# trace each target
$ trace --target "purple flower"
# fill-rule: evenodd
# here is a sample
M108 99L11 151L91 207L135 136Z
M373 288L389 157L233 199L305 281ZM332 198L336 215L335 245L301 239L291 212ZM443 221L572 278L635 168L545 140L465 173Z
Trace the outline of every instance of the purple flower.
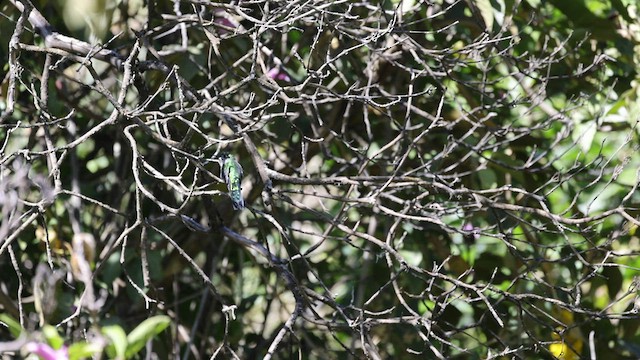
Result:
M221 25L225 27L234 29L238 28L239 24L235 19L223 10L217 10L214 15L214 23ZM230 32L228 29L223 28L219 28L218 31L222 34L226 34Z
M269 70L268 71L266 75L272 79L277 80L282 80L288 82L292 81L291 80L291 79L287 73L283 71L281 71L280 67L276 66L277 67L274 67Z
M27 352L35 354L44 360L69 360L68 348L65 346L63 346L59 349L54 349L50 346L48 344L32 342L30 342L25 345L24 351L25 349Z
M219 17L221 18L217 18L213 21L221 25L231 28L236 28L237 26L228 19L223 17ZM224 31L226 31L225 29Z
M465 236L469 236L476 240L480 238L480 234L479 233L480 229L475 227L470 223L465 223L467 224L463 225L462 230L465 232L469 232L472 234L465 234Z

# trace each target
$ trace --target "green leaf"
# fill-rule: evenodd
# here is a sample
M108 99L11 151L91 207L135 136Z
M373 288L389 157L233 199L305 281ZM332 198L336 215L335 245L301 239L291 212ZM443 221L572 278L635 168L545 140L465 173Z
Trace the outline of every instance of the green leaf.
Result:
M89 358L96 354L100 353L102 351L102 347L96 343L79 342L71 345L68 347L69 360L77 360Z
M87 168L91 173L95 173L99 171L108 167L109 165L109 159L105 156L100 156L100 157L88 161L87 164Z
M494 0L494 4L495 4L499 7L493 7L492 10L493 10L494 22L501 26L503 25L506 11L507 11L507 8L504 0Z
M623 278L619 268L610 266L605 266L603 269L602 274L607 280L606 282L608 293L610 299L615 299L620 291L622 287L623 283Z
M485 24L487 30L491 30L493 26L494 21L494 17L493 8L490 0L474 0L474 3L479 12L482 17Z
M110 358L124 359L126 355L126 352L128 344L127 336L124 330L118 325L111 325L102 327L102 333L110 340L110 344L107 346L106 351Z
M399 250L400 253L407 263L413 266L420 266L421 263L423 259L422 253L417 251L405 250Z
M42 332L49 345L54 349L60 349L64 344L64 339L60 335L55 327L50 325L45 325L42 330Z
M22 332L22 327L19 322L7 314L0 314L0 322L8 328L10 332L14 337L14 338L18 338Z
M576 129L577 133L574 136L580 147L583 153L587 154L592 148L593 142L595 137L597 133L598 127L594 122L586 122L588 123L576 125Z
M91 138L84 141L78 145L77 149L77 153L78 157L82 159L86 159L89 154L95 149L95 141Z
M570 1L564 0L550 0L550 3L564 14L575 26L576 30L581 29L592 34L593 37L599 40L613 40L619 38L620 36L616 31L615 21L600 17L590 11L585 0L574 0Z
M127 339L129 344L126 353L126 357L129 358L139 352L143 348L147 341L164 330L170 323L171 319L167 316L163 315L159 315L147 319L140 324L128 334Z

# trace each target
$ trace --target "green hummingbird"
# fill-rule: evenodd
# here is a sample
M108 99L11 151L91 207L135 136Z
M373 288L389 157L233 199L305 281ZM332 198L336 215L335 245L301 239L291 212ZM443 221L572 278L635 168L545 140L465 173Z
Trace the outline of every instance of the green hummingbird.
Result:
M221 164L221 176L225 181L235 210L240 210L244 208L244 202L241 191L241 183L243 175L243 170L241 166L237 161L234 156L227 153L220 154Z

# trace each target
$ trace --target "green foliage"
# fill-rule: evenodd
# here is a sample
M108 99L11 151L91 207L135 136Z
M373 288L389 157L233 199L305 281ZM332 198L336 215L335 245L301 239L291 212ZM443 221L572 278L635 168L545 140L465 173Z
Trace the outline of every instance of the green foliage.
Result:
M18 321L9 315L7 314L0 314L0 322L2 322L2 325L7 327L14 338L18 338L22 332L23 331L22 327Z
M25 336L30 342L26 344L37 344L41 333L42 343L37 346L26 345L27 352L34 352L46 360L53 359L47 352L41 354L36 349L40 346L48 346L53 350L67 349L65 353L69 360L84 359L98 355L105 351L110 359L132 359L142 350L146 343L152 340L169 326L171 319L166 316L154 316L144 320L127 335L120 325L110 325L104 326L98 331L105 337L94 336L93 341L76 341L66 347L65 341L56 328L50 325L45 325L41 330L40 334L34 333ZM9 326L15 338L19 337L23 330L16 320L5 314L0 314L0 321Z
M146 319L141 323L127 335L126 340L127 345L126 347L125 358L130 358L141 350L148 341L166 329L172 321L168 316L156 316Z
M127 335L121 327L117 325L110 325L102 328L102 333L105 337L109 339L109 345L106 349L106 353L110 358L119 359L124 359L127 351L127 347L128 343L127 339Z

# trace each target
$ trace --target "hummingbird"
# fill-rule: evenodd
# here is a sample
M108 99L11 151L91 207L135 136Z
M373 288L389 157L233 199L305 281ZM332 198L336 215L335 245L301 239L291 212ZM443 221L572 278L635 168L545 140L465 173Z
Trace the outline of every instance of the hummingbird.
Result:
M227 153L220 154L221 164L221 178L223 178L227 185L228 190L235 210L240 210L244 208L244 202L241 191L241 183L243 175L243 170L241 166L237 161L234 156Z

